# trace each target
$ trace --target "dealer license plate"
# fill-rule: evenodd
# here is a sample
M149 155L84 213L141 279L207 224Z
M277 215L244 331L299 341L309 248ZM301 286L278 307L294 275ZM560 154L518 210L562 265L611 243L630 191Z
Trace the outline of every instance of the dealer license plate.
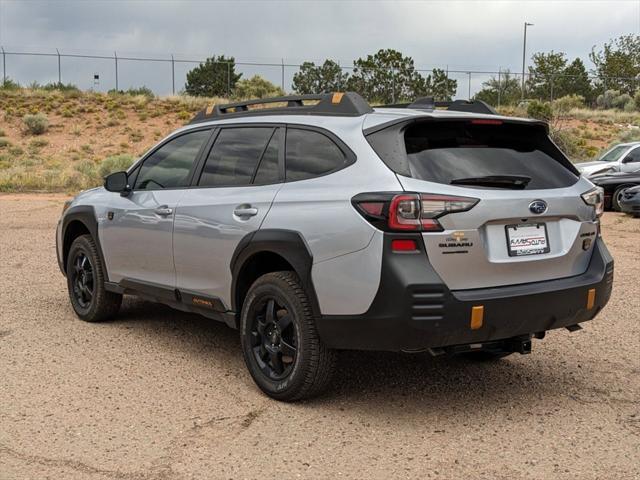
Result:
M546 227L545 223L529 224L507 225L506 230L507 244L509 256L519 256L541 254L548 253L550 250Z

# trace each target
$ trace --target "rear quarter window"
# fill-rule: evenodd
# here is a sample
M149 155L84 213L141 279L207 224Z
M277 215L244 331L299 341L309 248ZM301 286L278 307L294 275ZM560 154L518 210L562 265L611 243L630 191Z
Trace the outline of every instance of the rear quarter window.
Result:
M493 124L475 124L469 121L425 121L398 128L394 135L383 130L369 136L368 141L389 167L397 173L414 178L444 184L452 184L456 180L480 177L503 176L519 176L531 178L525 189L539 189L562 188L573 185L578 179L567 159L548 137L543 126L511 123Z
M286 158L285 163L286 181L297 181L321 176L346 167L351 163L351 158L328 136L318 131L287 127L286 139Z

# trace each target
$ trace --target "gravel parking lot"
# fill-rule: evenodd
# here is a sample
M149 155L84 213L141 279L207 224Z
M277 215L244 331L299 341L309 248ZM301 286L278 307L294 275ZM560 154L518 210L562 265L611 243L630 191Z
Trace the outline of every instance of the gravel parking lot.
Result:
M259 392L244 368L236 332L214 321L129 298L117 320L104 324L86 324L76 319L68 302L65 282L55 262L54 230L64 197L52 195L1 195L0 210L0 479L98 479L309 478L638 479L640 468L640 220L612 213L605 214L603 233L616 261L614 292L608 307L580 332L553 331L542 341L535 341L533 355L511 357L495 363L476 364L462 359L431 358L427 355L344 352L333 390L320 399L296 404L274 403Z

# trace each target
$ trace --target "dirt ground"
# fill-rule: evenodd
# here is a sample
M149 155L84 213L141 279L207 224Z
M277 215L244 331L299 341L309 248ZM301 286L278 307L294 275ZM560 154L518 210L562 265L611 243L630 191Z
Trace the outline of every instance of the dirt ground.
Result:
M431 358L426 355L345 352L332 390L320 399L296 404L276 403L258 392L244 367L236 332L216 322L133 299L127 300L118 320L103 324L86 324L75 318L68 301L64 279L55 263L54 230L64 197L49 195L0 195L0 479L186 479L299 478L638 479L640 470L640 220L608 212L604 218L604 236L616 260L614 292L608 307L580 332L553 331L542 341L535 341L533 355L511 357L492 364L477 364L461 359Z

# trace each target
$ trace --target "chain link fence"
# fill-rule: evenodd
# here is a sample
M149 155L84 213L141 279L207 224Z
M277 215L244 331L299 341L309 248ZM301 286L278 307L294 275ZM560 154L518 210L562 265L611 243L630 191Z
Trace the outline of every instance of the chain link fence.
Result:
M101 55L66 53L56 49L46 52L22 51L10 50L0 46L0 54L2 58L2 75L3 83L10 79L22 85L56 83L70 83L84 90L107 91L113 89L118 90L146 86L159 95L179 93L184 87L187 72L206 60L182 57L171 54L164 57L151 57L120 55L116 52L111 55ZM497 86L497 105L502 104L510 84L512 94L514 79L525 86L537 79L528 73L522 74L500 68L496 70L459 70L437 67L446 72L447 78L457 80L456 98L471 98L483 88L483 84L491 79ZM232 63L219 62L227 65L226 93L229 98L232 94L231 77L231 65L235 65L236 73L242 73L244 78L259 75L281 87L283 91L290 91L293 78L302 65L298 63L288 63L283 60L279 63L268 63L236 61ZM545 92L538 92L532 97L542 100L552 100L559 96L556 86L565 85L562 94L566 94L566 85L576 77L559 74L538 78L546 84ZM614 77L602 77L590 75L589 80L601 91L624 84L630 92L640 89L640 78ZM397 86L393 84L394 72L388 71L391 75L390 96L393 102L400 100ZM428 69L415 69L424 77L433 71ZM353 66L340 66L343 72L353 72ZM520 98L531 98L525 87ZM505 76L510 79L511 83L505 81Z

